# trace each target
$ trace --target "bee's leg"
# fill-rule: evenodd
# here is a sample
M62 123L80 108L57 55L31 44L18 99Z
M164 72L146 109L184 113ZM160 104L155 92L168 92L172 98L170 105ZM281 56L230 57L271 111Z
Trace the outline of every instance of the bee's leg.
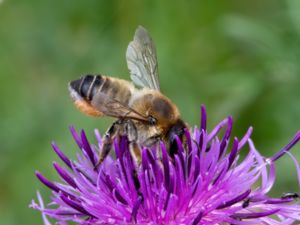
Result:
M160 135L155 135L153 136L148 138L143 144L145 146L152 146L159 142L161 139Z
M135 161L137 165L138 167L141 163L141 151L137 143L137 140L138 136L136 127L131 120L127 120L125 128L126 132L129 143L129 147L131 155L134 161Z
M104 137L103 139L103 143L102 148L100 152L99 159L95 166L95 169L99 167L105 159L111 150L113 139L118 133L120 128L121 123L123 123L119 120L117 120L110 126L106 132Z
M134 204L134 206L131 213L131 220L135 225L136 223L136 218L138 210L144 200L144 198L140 190L141 185L140 184L137 173L138 168L141 164L141 150L138 145L137 143L138 135L136 127L132 121L128 120L125 125L125 129L129 143L129 145L130 153L134 161L138 167L133 169L133 179L135 188L138 196Z

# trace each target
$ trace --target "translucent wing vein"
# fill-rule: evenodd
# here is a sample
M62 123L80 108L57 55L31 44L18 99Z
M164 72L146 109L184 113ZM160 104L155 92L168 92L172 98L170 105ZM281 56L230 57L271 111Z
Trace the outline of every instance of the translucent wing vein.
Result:
M126 56L128 66L131 76L132 81L137 85L143 87L147 87L151 89L160 90L159 82L158 77L158 66L155 46L149 34L143 27L139 26L135 33L134 39L129 45L127 49Z

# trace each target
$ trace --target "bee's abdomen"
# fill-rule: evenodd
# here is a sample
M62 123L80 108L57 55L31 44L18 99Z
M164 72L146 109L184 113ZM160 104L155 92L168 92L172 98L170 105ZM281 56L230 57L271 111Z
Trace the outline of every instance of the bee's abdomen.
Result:
M81 78L77 80L71 82L70 85L73 90L77 92L80 96L86 100L90 101L97 92L102 85L103 87L106 80L105 77L104 77L100 75L95 76L93 75L86 75Z
M116 99L124 103L128 103L129 97L130 99L131 93L130 88L128 88L128 85L123 85L126 81L100 75L86 75L81 78L77 80L70 82L70 87L81 97L85 100L89 102L91 102L97 93L101 93L107 95L109 98Z

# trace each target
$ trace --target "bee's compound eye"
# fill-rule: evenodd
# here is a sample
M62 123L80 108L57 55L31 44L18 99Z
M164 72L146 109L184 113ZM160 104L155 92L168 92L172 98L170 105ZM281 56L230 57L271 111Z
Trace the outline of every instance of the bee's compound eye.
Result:
M148 120L151 125L155 125L157 122L157 121L153 116L149 116Z

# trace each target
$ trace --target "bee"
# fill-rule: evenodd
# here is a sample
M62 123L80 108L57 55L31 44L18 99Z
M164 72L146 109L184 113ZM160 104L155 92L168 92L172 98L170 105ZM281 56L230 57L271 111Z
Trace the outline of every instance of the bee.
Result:
M161 140L166 143L169 150L169 154L172 158L177 153L178 149L176 141L176 135L183 141L184 130L188 125L181 119L179 111L176 105L168 98L160 92L157 57L155 45L145 28L139 26L136 31L133 40L129 44L126 53L126 59L132 82L108 76L100 75L86 75L69 83L69 91L76 107L85 114L98 117L105 116L113 117L118 119L108 128L103 139L103 144L97 165L101 164L110 152L112 145L112 141L116 136L127 135L130 146L130 152L135 162L139 165L141 161L141 152L139 146L151 147L156 144Z

